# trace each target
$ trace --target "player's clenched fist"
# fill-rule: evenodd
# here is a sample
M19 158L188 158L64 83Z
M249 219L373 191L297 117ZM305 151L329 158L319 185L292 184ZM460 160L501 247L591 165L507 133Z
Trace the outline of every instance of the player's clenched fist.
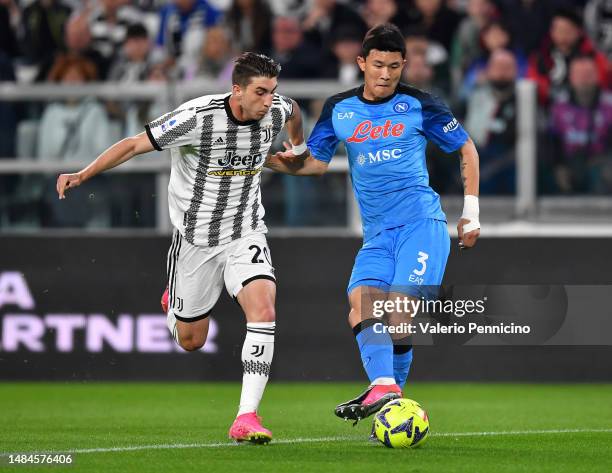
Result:
M72 174L62 174L58 176L56 187L59 197L59 199L64 199L66 190L79 186L83 181L80 173L74 173Z
M470 229L473 225L471 221L462 217L457 225L459 245L460 249L465 249L470 248L474 246L480 234L480 228Z

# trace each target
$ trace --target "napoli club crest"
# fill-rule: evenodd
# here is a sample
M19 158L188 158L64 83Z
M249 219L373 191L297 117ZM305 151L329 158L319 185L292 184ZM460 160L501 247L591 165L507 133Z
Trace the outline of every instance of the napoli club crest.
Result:
M405 102L399 102L394 105L394 111L398 113L404 113L408 111L409 107L407 103Z

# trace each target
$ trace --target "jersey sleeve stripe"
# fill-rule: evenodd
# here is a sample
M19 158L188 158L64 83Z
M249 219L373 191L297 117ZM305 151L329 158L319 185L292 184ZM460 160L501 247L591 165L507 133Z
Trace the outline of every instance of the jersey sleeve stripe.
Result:
M149 123L145 125L145 130L148 137L155 150L160 151L162 151L162 149L157 142L154 137L151 131Z

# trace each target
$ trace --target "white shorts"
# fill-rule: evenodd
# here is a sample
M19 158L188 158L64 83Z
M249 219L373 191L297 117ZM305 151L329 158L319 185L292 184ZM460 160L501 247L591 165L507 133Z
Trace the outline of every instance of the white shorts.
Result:
M167 263L169 294L169 309L178 321L191 322L207 318L222 292L224 283L229 294L235 298L243 287L250 282L257 279L267 279L275 282L274 271L265 235L261 233L250 234L218 247L195 246L186 241L176 229L168 255Z

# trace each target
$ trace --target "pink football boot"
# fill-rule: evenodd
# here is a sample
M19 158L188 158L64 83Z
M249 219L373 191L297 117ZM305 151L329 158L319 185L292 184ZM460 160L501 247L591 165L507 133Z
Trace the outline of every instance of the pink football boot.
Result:
M168 288L167 286L161 298L161 305L163 312L167 314L168 313L169 301L169 295Z
M272 432L264 428L261 424L261 418L254 412L250 412L238 416L230 428L229 433L229 438L239 442L247 441L256 444L266 444L272 440Z
M394 399L402 398L402 393L401 388L396 384L390 385L371 385L361 394L356 398L345 402L339 405L335 409L335 415L346 420L352 420L356 422L369 416L380 410L386 403Z

